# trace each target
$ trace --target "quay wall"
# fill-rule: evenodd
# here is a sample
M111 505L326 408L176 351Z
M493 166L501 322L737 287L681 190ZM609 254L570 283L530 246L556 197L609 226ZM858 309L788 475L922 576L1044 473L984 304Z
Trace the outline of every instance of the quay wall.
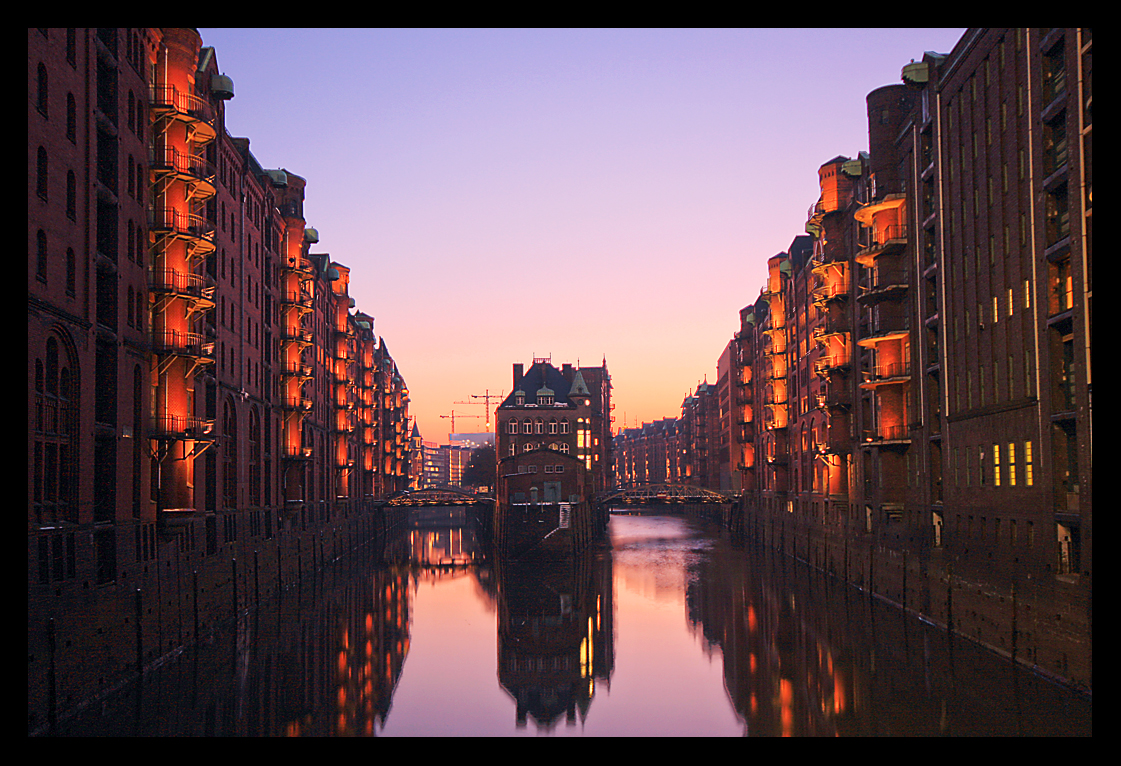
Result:
M1072 688L1092 694L1092 585L1087 578L1058 575L1048 569L995 559L987 549L929 545L929 541L893 537L881 530L869 532L839 520L831 524L805 519L781 509L769 509L744 501L731 516L729 528L749 541L773 549L821 573L840 579L861 591L960 636L969 639L1010 660Z
M372 501L357 508L337 509L329 516L324 510L308 506L286 517L270 535L244 536L207 551L206 543L190 544L194 540L206 541L206 518L197 518L152 545L152 556L122 565L114 582L99 585L89 581L64 581L44 585L28 584L28 734L49 732L50 725L123 686L197 642L209 641L220 627L283 591L310 586L318 573L342 556L364 548L374 557L391 532L405 523L407 510ZM93 528L75 535L92 543L78 546L77 557L93 557ZM132 531L124 523L117 528L120 545L131 541ZM28 553L30 566L38 552L34 537L30 537ZM248 519L239 518L244 529Z

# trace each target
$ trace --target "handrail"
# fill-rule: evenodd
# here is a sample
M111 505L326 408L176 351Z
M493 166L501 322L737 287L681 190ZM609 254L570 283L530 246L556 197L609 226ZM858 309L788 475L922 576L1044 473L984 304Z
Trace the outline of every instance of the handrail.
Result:
M214 119L213 109L208 101L196 95L179 91L178 87L171 85L153 85L150 90L150 102L153 107L168 107L181 114L185 114L208 123L212 123Z

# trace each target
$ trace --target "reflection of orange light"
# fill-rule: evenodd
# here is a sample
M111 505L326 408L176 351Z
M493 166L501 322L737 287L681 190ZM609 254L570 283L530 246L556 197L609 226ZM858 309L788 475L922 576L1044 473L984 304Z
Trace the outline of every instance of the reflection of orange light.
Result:
M780 682L780 693L782 736L792 736L793 730L793 713L791 706L793 698L793 689L792 684L789 680L783 679Z
M338 655L338 668L340 672L345 672L347 665L347 657L345 651L340 651Z
M755 654L751 653L749 656L749 668L751 673L754 674L757 669L757 659Z
M843 678L839 673L834 673L834 705L835 709L838 714L845 712L847 703Z
M367 612L365 620L365 625L367 633L371 633L373 628L373 615Z
M754 632L757 626L757 622L756 615L755 611L752 605L748 605L747 615L748 619L748 626L750 631Z

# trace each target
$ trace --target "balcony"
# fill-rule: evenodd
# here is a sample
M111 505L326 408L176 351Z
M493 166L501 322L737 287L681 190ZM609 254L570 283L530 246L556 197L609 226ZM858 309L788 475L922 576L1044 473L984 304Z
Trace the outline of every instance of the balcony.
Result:
M169 269L162 269L154 268L149 270L149 289L154 293L181 297L189 300L198 308L204 311L215 307L214 297L215 284L209 276Z
M313 297L308 293L302 290L285 290L280 297L280 305L287 307L294 307L298 308L302 311L310 311L313 307Z
M192 247L192 256L204 256L214 252L215 247L213 240L216 227L215 223L202 215L182 212L174 208L157 208L150 209L149 224L150 231L159 237L185 239Z
M152 351L157 354L181 356L205 363L214 363L215 344L212 338L201 333L185 332L174 330L154 330L151 337Z
M844 300L848 298L850 284L847 276L831 279L816 286L813 291L813 301L819 305L827 303L833 300Z
M213 432L214 420L191 416L163 414L153 416L149 430L149 436L158 439L209 441L214 439Z
M298 396L286 396L281 399L281 408L286 411L297 412L311 412L314 406L312 399L307 396L302 395Z
M858 345L865 347L873 347L879 343L892 340L899 340L910 335L910 325L909 318L905 315L885 315L878 311L877 312L871 327L867 328L867 334L857 340Z
M877 268L870 272L861 287L862 292L857 300L863 305L871 305L880 301L893 300L900 300L907 292L910 282L909 269L893 269Z
M876 428L864 431L863 438L863 443L868 446L877 445L895 444L902 445L909 444L911 440L906 425L881 425Z
M284 377L308 379L313 377L313 369L311 364L298 361L294 362L287 362L282 364L279 370L279 374Z
M192 187L188 198L194 200L203 200L212 197L217 192L214 183L216 171L213 165L204 157L183 152L172 146L151 147L149 155L150 169L157 179L182 181Z
M870 371L864 371L864 380L861 384L861 388L872 389L882 385L903 383L909 380L911 375L909 362L897 362L883 365L877 365Z
M299 326L292 327L286 325L281 331L281 340L288 342L293 342L305 346L313 344L313 330Z
M214 111L208 101L198 96L180 91L174 86L153 86L150 91L149 108L154 117L175 120L185 123L191 142L199 144L208 143L216 138L217 134Z

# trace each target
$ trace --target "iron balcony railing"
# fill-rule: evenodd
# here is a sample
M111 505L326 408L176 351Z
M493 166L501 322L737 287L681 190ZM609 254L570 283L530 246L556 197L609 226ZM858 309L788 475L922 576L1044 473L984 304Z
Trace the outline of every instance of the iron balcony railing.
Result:
M152 86L150 90L150 107L156 111L172 111L208 123L212 123L214 119L214 112L209 102L201 97L181 91L174 86L167 85L163 86Z
M201 298L210 298L215 288L215 283L209 276L165 268L151 268L149 272L149 288L153 291L185 295Z
M214 165L204 157L183 152L172 146L158 146L151 148L149 153L151 169L157 171L170 171L180 174L184 174L199 180L210 181L216 177L216 171Z
M201 333L189 332L174 330L153 330L151 336L152 350L158 354L173 354L204 359L214 359L215 345L214 339Z
M158 438L180 438L207 439L211 438L214 426L214 420L199 417L168 414L157 414L152 417L149 435Z
M210 239L214 234L216 226L213 221L204 216L192 213L184 213L173 208L163 207L157 207L150 210L149 222L151 230L159 232L169 232L174 234L202 239Z

